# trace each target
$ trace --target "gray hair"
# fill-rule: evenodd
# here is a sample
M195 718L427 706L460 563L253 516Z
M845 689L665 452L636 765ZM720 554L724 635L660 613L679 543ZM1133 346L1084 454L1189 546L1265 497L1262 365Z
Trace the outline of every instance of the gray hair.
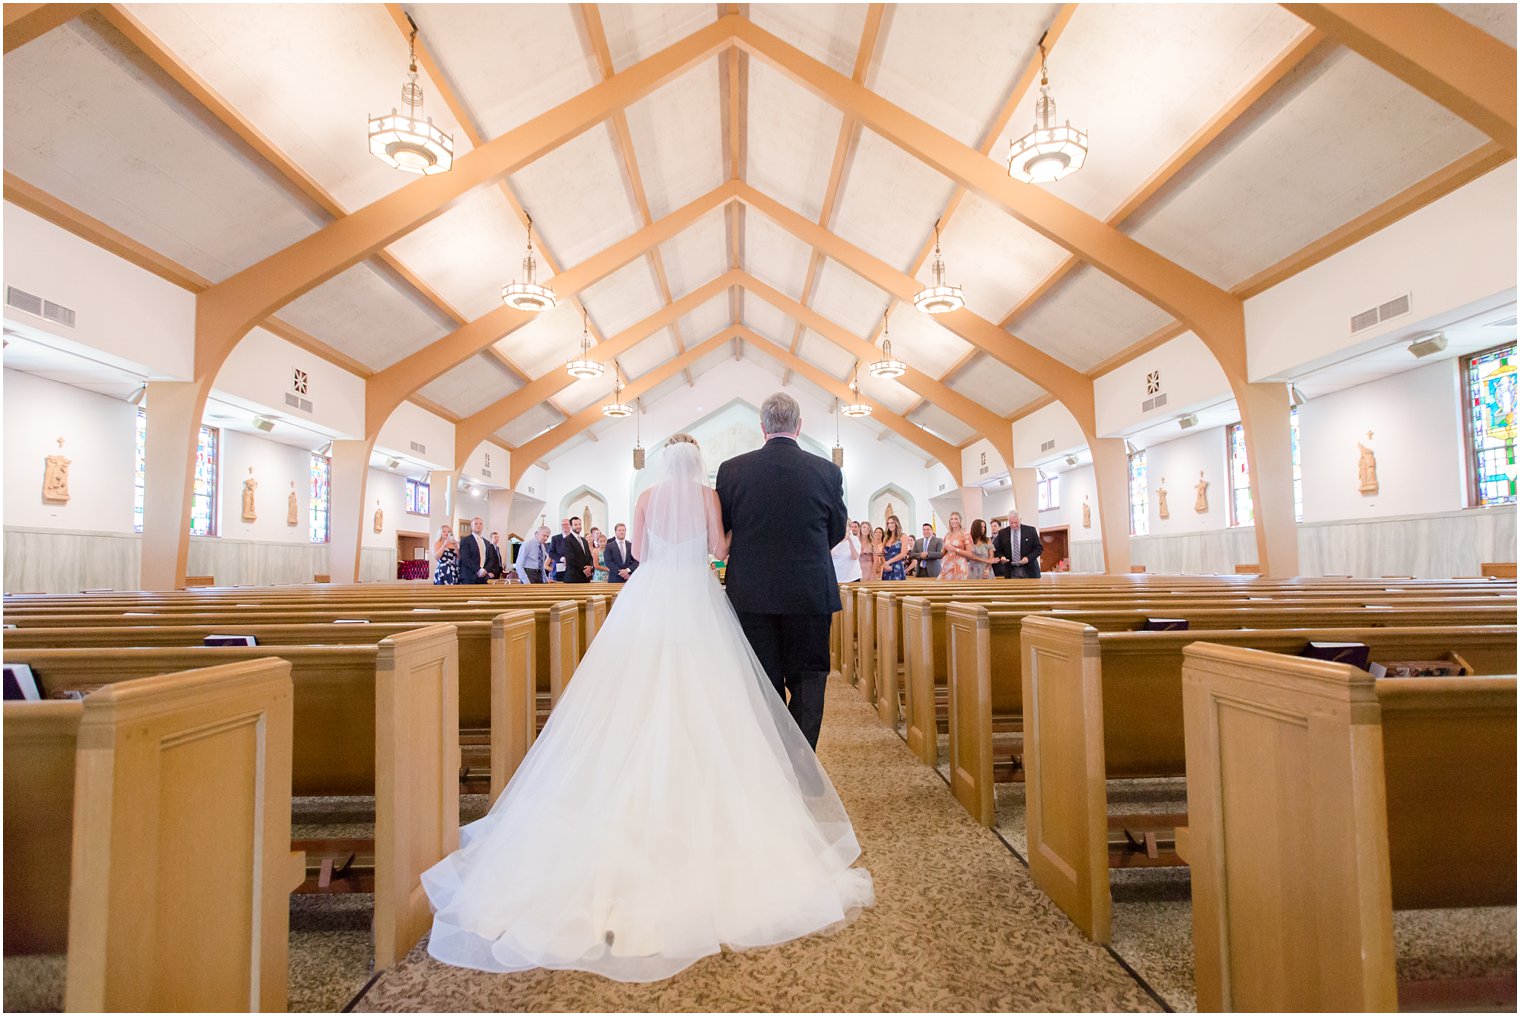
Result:
M761 406L761 426L766 435L793 435L800 433L801 419L800 407L797 402L787 394L779 392L768 397Z

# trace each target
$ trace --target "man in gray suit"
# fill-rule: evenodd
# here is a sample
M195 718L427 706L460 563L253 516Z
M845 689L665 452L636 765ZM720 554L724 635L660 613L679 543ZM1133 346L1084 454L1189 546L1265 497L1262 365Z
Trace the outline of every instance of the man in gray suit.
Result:
M911 558L917 562L916 575L921 578L937 578L940 573L943 551L941 538L934 535L932 527L928 522L922 526L923 537L915 542Z

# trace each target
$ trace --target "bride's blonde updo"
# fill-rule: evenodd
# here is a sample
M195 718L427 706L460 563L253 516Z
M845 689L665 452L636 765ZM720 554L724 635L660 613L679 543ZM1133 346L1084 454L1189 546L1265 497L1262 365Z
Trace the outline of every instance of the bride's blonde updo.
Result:
M700 447L696 439L691 435L687 433L678 433L669 438L666 444L667 447L682 443L691 444L699 449Z

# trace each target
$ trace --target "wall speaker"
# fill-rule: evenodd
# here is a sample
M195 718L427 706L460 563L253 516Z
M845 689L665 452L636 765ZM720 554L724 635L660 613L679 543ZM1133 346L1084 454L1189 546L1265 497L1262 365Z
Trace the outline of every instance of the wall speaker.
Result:
M1180 429L1184 430L1189 429L1197 425L1198 421L1196 414L1189 414L1185 416L1180 417L1178 421Z
M261 432L271 432L275 425L274 421L266 417L260 416L255 416L252 422L254 427Z
M635 447L632 452L633 466L634 470L642 470L645 466L645 450L641 447Z
M1445 334L1438 332L1411 342L1407 349L1415 358L1422 358L1443 351L1448 344Z
M842 468L844 464L844 449L840 446L835 446L832 451L832 458L835 465Z

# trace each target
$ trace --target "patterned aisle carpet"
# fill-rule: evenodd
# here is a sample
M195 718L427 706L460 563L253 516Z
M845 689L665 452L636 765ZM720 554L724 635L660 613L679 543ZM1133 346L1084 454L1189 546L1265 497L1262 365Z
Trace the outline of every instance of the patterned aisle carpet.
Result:
M1042 1011L1055 1010L1158 1011L1156 1000L1103 949L1088 942L1030 882L1026 870L995 835L974 823L947 792L938 774L916 761L893 731L882 725L853 688L837 680L831 682L820 755L853 821L879 896L877 906L843 929L766 949L710 956L670 980L648 985L622 984L579 972L539 971L495 976L433 962L420 944L402 964L380 976L355 1007L361 1011Z

